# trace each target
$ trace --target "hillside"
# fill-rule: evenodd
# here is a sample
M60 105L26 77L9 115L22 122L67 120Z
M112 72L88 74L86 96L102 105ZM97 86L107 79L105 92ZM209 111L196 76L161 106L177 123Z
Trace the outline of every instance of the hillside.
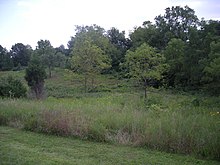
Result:
M147 102L143 97L144 93L142 89L137 88L135 83L130 80L123 79L121 80L109 75L100 75L96 78L92 88L86 94L83 89L83 77L67 70L59 69L55 69L52 73L52 78L46 80L45 88L46 92L45 99L39 101L28 99L0 99L0 125L7 126L34 132L67 137L76 137L83 140L87 140L118 145L134 146L173 153L190 154L198 158L213 159L219 160L220 137L219 130L219 110L220 104L219 97L211 97L171 90L149 88L148 93ZM23 78L24 71L18 72L0 72L1 76L11 75L16 77L26 83ZM25 134L27 133L15 130L19 134ZM143 162L145 158L139 160ZM156 158L157 162L160 159ZM10 129L13 133L14 130Z

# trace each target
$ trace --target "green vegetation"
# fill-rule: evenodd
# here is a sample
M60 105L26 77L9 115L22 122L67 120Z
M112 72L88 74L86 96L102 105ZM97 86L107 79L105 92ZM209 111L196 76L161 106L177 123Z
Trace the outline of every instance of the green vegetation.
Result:
M0 96L3 97L7 97L14 98L25 97L26 95L27 88L26 90L26 88L21 81L10 76L6 77L8 78L2 77L0 80Z
M68 43L68 50L62 45L54 49L49 40L40 40L35 50L20 43L15 44L9 52L0 45L0 75L2 80L0 87L1 96L0 103L0 125L13 127L25 130L52 135L66 136L69 144L70 138L75 137L85 140L89 140L114 144L127 145L181 154L189 154L200 158L220 160L220 134L219 109L220 105L219 88L220 72L219 33L220 21L199 20L192 9L187 6L183 7L178 7L167 8L164 16L160 15L155 18L155 24L145 20L142 26L136 27L127 39L125 33L113 28L107 31L97 25L85 26L76 26L75 35ZM37 100L31 100L31 93L25 98L18 99L4 98L6 96L24 96L26 91L19 90L18 86L30 86L30 91L35 93ZM59 158L46 158L45 163L55 161L63 163L73 159L64 159L63 155ZM129 158L126 162L135 164L144 162L146 157L143 155L133 162ZM28 155L30 150L41 155L44 151L24 148L24 156ZM127 156L115 159L110 157L106 162L115 164L114 161L120 162ZM22 136L26 133L3 127L9 131ZM36 159L27 157L24 161L35 163ZM145 90L145 94L141 91L140 81ZM6 142L2 145L10 146L3 132ZM55 148L46 145L46 148L53 150ZM131 152L144 151L140 148ZM85 163L89 163L90 159L86 157ZM4 156L3 160L7 163L8 158ZM96 155L95 150L91 150L92 155ZM14 153L17 157L18 147ZM13 76L13 78L4 79L8 76ZM98 162L97 158L90 161ZM46 70L49 76L46 80ZM12 69L17 72L6 71ZM74 151L70 149L70 156ZM27 133L31 136L37 134ZM14 89L20 91L15 93ZM146 98L147 90L149 96ZM49 138L43 135L42 138ZM78 160L84 163L83 159ZM19 80L14 81L15 77ZM4 154L8 152L3 150ZM55 155L61 152L57 151Z
M0 155L1 165L5 165L14 164L18 165L29 164L58 164L56 165L65 164L85 164L83 165L92 164L110 164L108 165L117 164L133 164L137 165L142 164L161 164L165 165L176 164L185 164L189 165L193 164L210 165L216 165L220 162L201 160L199 160L189 156L177 155L154 151L149 150L140 148L121 146L111 145L102 143L98 143L86 141L82 141L74 138L67 138L52 136L48 136L40 134L28 132L21 131L7 127L0 127L0 147L1 145Z
M44 82L46 78L46 73L44 68L38 56L33 56L27 68L26 69L25 80L26 80L28 85L33 93L34 93L36 98L38 99L42 98L44 85Z
M143 94L137 89L126 87L122 87L118 93L119 87L114 88L115 85L108 84L110 92L104 91L102 84L111 80L113 84L117 82L119 86L123 86L124 80L118 80L111 77L99 77L98 82L101 84L96 84L97 88L102 89L98 92L84 93L78 93L83 89L83 85L80 81L75 83L74 79L82 80L84 79L78 75L60 69L53 73L56 79L48 79L46 83L48 89L51 82L55 82L54 87L64 84L60 89L71 89L74 91L65 91L61 94L57 94L58 98L50 97L45 100L39 101L22 99L16 100L2 99L0 103L1 110L0 113L0 124L33 131L64 136L70 136L97 141L136 146L145 146L154 149L175 153L179 153L192 154L201 157L219 159L220 138L219 129L219 97L208 97L183 93L175 93L161 89L149 89L148 101L144 102ZM52 95L56 96L55 91L49 89ZM71 95L71 98L60 98L60 96L65 97ZM65 73L63 76L59 77L59 73ZM69 83L70 78L73 82ZM128 85L132 82L126 82Z
M135 78L141 83L145 90L145 99L147 96L147 87L151 85L150 84L154 83L162 78L162 75L165 71L167 67L164 63L165 58L160 54L156 53L155 49L144 43L139 47L137 48L135 52L129 51L127 51L127 53L125 57L125 63L128 70L130 76Z

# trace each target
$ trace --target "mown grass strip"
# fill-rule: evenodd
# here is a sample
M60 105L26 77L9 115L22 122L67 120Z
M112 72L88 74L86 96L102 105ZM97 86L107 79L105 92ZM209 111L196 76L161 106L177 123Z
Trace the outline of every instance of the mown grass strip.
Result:
M171 154L139 148L125 146L121 146L85 141L73 138L68 138L53 136L46 135L23 131L17 129L6 127L0 127L0 163L1 165L16 164L16 165L23 164L39 164L43 165L52 164L85 164L127 164L152 164L157 165L186 164L188 165L193 164L216 165L220 162L213 161L201 160L188 156L179 155L175 154Z

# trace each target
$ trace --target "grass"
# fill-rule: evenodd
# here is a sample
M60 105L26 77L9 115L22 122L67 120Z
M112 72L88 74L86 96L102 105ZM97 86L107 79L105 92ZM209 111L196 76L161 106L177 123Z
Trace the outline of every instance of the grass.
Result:
M17 164L15 165L24 164L40 164L44 165L51 164L66 164L64 165L73 164L101 164L105 165L109 164L136 164L134 165L143 164L167 165L178 164L186 164L188 165L193 164L216 165L220 162L213 161L209 161L196 159L190 156L186 156L182 155L172 154L161 152L140 148L124 146L112 145L109 144L85 141L73 138L67 138L52 136L29 132L23 131L16 129L0 126L0 145L1 147L0 154L1 165Z
M213 107L208 107L207 101L200 101L200 105L195 106L192 96L176 95L159 91L150 93L147 104L143 102L138 94L120 93L106 93L99 97L67 98L49 98L43 101L25 100L16 100L4 99L0 101L0 118L1 124L32 131L58 135L78 137L82 139L88 139L96 141L136 146L146 146L153 149L175 153L180 153L191 154L206 158L219 159L220 138L219 129L219 114L218 112L219 102L213 103Z
M109 75L102 75L98 76L95 82L95 88L87 94L83 93L83 77L66 70L55 69L52 79L46 79L46 87L49 98L39 101L24 99L0 99L0 125L8 126L40 133L70 137L76 137L82 139L131 146L145 147L171 153L190 154L199 158L212 159L220 160L220 126L219 117L220 97L209 97L198 95L192 95L185 93L171 91L160 89L149 89L147 101L144 101L142 91L134 87L131 81L123 80L119 80Z

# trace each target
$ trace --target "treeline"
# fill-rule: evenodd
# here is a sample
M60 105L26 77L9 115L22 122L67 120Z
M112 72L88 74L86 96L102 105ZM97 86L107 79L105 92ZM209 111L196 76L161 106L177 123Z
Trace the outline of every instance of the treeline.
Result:
M39 40L37 46L34 50L28 45L24 45L20 43L13 45L10 51L0 46L0 70L18 70L27 67L33 55L40 58L42 62L48 69L48 76L51 77L53 67L64 67L81 73L85 75L85 88L88 77L93 79L95 74L102 73L114 74L137 78L141 81L148 85L172 87L190 90L200 90L207 91L213 94L220 94L220 22L212 20L207 21L203 19L199 20L195 14L194 10L187 6L183 7L178 6L165 9L165 14L155 17L155 22L145 21L142 26L135 27L127 39L124 31L120 31L114 27L107 31L98 25L84 26L76 26L76 33L67 44L67 49L62 45L56 48L52 47L49 40ZM146 70L153 71L150 75ZM158 71L158 66L164 66ZM143 57L137 56L144 53ZM134 69L135 67L140 70ZM134 67L130 67L132 64Z

